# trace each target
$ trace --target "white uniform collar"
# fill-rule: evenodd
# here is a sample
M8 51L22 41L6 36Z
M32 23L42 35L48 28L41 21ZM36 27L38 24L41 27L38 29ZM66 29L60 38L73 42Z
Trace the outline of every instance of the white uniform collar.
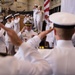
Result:
M32 30L28 31L29 30L24 30L27 32L32 32Z
M73 45L71 40L65 41L67 40L58 40L57 42L57 46L62 47L72 47Z

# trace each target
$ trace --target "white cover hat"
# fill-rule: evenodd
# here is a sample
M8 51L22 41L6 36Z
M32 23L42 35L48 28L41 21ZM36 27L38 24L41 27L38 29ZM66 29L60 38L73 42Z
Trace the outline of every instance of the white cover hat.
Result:
M6 16L5 19L7 19L13 16L11 15L13 14L10 14Z
M62 12L59 12L55 13L49 16L49 20L54 23L54 27L65 28L70 28L75 27L75 15L73 14Z
M13 15L15 16L14 17L19 15L21 14L17 13Z

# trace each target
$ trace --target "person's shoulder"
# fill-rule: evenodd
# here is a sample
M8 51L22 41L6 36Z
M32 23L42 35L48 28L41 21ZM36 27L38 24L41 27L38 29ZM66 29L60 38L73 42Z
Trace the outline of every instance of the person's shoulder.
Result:
M6 28L8 25L8 23L6 23L5 26Z

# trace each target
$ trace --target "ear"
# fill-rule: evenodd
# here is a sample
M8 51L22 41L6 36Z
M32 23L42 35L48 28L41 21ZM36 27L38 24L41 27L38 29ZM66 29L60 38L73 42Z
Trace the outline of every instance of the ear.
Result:
M54 27L54 33L56 36L56 29Z

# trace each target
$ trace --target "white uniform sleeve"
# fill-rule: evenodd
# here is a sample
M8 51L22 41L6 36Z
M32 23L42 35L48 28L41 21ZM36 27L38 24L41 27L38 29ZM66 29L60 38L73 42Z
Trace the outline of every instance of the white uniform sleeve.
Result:
M40 44L41 40L38 36L34 36L34 37L28 40L27 43L31 46L35 48L39 47L39 42Z
M14 57L7 57L0 60L0 75L51 75L52 71L52 70L47 62L42 58L38 52L39 51L37 51L27 44L26 43L22 43L22 45L20 47L21 51L22 49L25 55L25 60L19 60Z
M49 66L46 61L41 56L38 51L35 50L35 48L34 48L27 43L24 43L19 48L22 50L23 50L23 53L24 53L24 59L25 59L25 61L29 61L29 62L27 62L27 63L25 67L28 67L26 69L28 68L28 71L30 75L48 75L48 73L49 73L49 75L51 74L51 70L50 70ZM50 70L50 73L49 72L47 73L47 71L49 71ZM26 75L28 75L27 73ZM29 68L29 67L31 67ZM24 66L23 67L24 67ZM30 70L29 70L30 69Z
M4 57L6 58L1 58L0 65L0 75L51 75L52 71L48 64L42 61L39 62L39 61L35 63L30 63L32 62L22 60L18 60L14 57ZM42 63L43 63L43 64L42 65Z
M37 47L38 47L41 40L38 36L34 36L34 37L27 41L27 44L36 49L37 51ZM24 57L25 55L23 51L21 51L23 50L19 48L19 50L17 52L14 56L19 59L22 60L26 59Z

